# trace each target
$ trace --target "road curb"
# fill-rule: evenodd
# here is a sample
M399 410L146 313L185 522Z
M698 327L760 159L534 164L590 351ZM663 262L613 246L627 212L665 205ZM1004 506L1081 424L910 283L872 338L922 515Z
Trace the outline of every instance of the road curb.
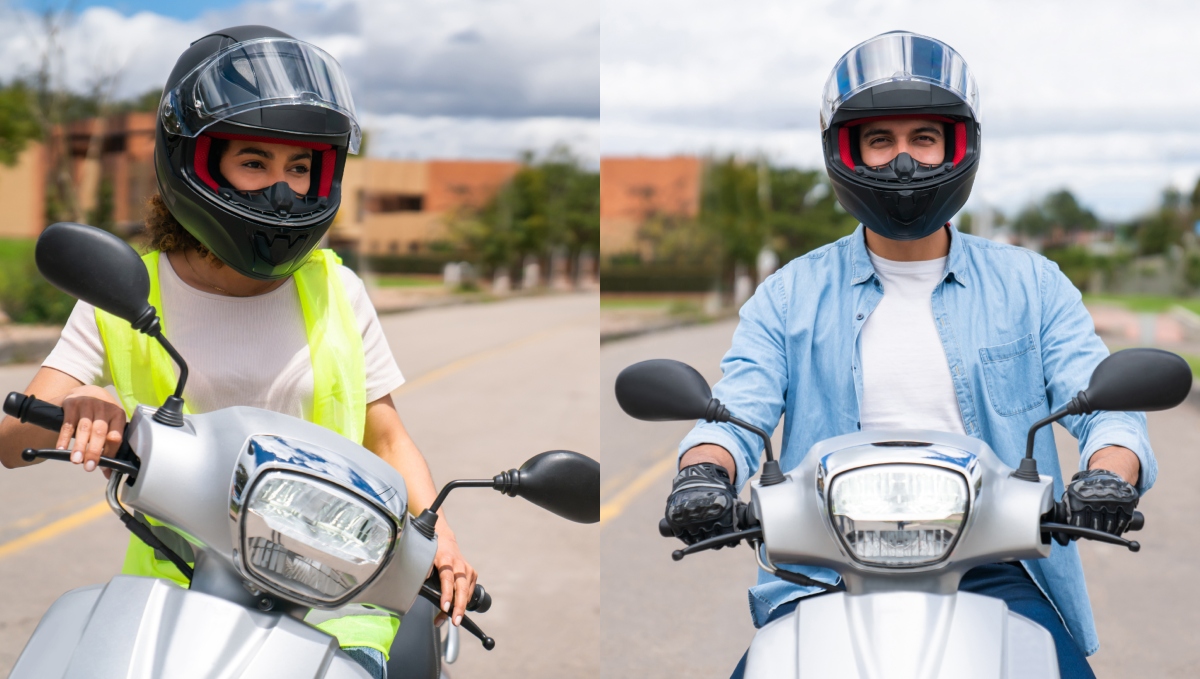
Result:
M40 325L32 326L11 324L0 326L0 366L15 363L39 363L46 358L55 346L61 333L62 326L52 326Z

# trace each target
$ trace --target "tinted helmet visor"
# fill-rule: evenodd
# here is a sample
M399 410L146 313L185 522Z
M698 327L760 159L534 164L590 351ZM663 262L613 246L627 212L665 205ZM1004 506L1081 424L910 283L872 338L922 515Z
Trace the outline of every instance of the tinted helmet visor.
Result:
M290 38L271 37L245 41L227 47L200 63L173 88L165 91L159 109L161 123L168 134L196 137L213 125L251 111L278 106L308 106L328 109L344 115L351 123L347 148L350 153L357 153L361 139L361 129L347 82L340 66L329 54L310 44Z

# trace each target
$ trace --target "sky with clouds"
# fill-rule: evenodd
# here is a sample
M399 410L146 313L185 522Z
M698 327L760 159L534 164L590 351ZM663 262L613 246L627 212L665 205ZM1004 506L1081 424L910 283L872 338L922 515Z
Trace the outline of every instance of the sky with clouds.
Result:
M947 42L964 56L980 85L983 113L983 156L970 207L986 203L1009 212L1055 188L1068 187L1105 218L1122 219L1151 207L1169 183L1190 191L1200 173L1200 88L1195 83L1200 61L1200 3L1154 0L1135 3L1111 0L900 0L847 2L836 0L718 2L714 0L604 0L601 49L602 153L653 155L706 152L763 153L780 163L821 167L818 118L819 95L833 63L850 47L879 33L900 29L927 34Z
M81 1L74 18L62 31L64 54L62 80L71 88L87 90L99 74L119 73L116 96L130 97L163 85L177 57L189 43L211 31L232 25L261 24L273 26L327 50L344 66L361 120L370 134L371 155L404 158L456 157L511 158L525 150L544 150L563 142L592 163L598 158L599 105L599 9L585 0L403 0L265 0L168 3L143 0ZM65 2L0 1L0 51L0 80L24 76L36 70L43 31L35 12L47 4L61 7Z
M330 51L345 66L375 156L410 158L455 157L504 158L564 141L592 163L601 155L666 155L674 153L762 153L779 163L819 168L818 97L829 69L855 43L888 30L907 29L938 37L962 53L976 75L982 94L985 150L971 206L987 204L1011 211L1053 189L1068 187L1105 218L1123 219L1151 207L1168 184L1190 191L1200 171L1200 88L1192 84L1200 61L1200 3L1177 0L972 0L746 0L736 3L719 0L226 0L180 3L145 0L78 0L75 20L63 30L65 82L84 89L97 73L120 72L118 95L131 96L161 85L183 46L217 27L249 23L271 24ZM40 30L35 9L61 0L0 0L0 80L29 74L36 66Z

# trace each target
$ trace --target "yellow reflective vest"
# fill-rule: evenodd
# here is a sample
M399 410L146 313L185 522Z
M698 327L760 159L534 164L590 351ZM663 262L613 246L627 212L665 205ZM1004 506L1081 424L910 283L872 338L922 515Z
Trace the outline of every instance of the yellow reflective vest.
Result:
M363 436L366 405L364 357L360 329L336 268L342 262L332 250L317 250L293 276L302 309L314 376L313 421L361 445ZM114 387L130 418L139 404L160 405L174 390L177 378L172 360L156 339L132 329L128 322L97 309L96 318ZM366 605L353 604L336 612L312 611L306 620L337 638L341 647L367 646L388 654L400 621L389 613ZM171 561L155 555L155 550L132 534L121 573L132 575L166 578L188 588L189 581ZM140 516L168 546L187 558L193 553L186 538L149 517ZM161 290L158 276L160 251L152 251L142 257L150 278L149 303L161 312Z

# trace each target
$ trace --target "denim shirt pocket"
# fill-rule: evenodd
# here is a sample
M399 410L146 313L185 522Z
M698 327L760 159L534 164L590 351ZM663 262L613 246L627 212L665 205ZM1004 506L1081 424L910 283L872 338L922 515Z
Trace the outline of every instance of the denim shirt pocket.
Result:
M1032 334L1028 334L1012 342L980 349L979 351L990 403L995 411L1002 416L1012 416L1035 408L1043 404L1047 397L1044 379Z

